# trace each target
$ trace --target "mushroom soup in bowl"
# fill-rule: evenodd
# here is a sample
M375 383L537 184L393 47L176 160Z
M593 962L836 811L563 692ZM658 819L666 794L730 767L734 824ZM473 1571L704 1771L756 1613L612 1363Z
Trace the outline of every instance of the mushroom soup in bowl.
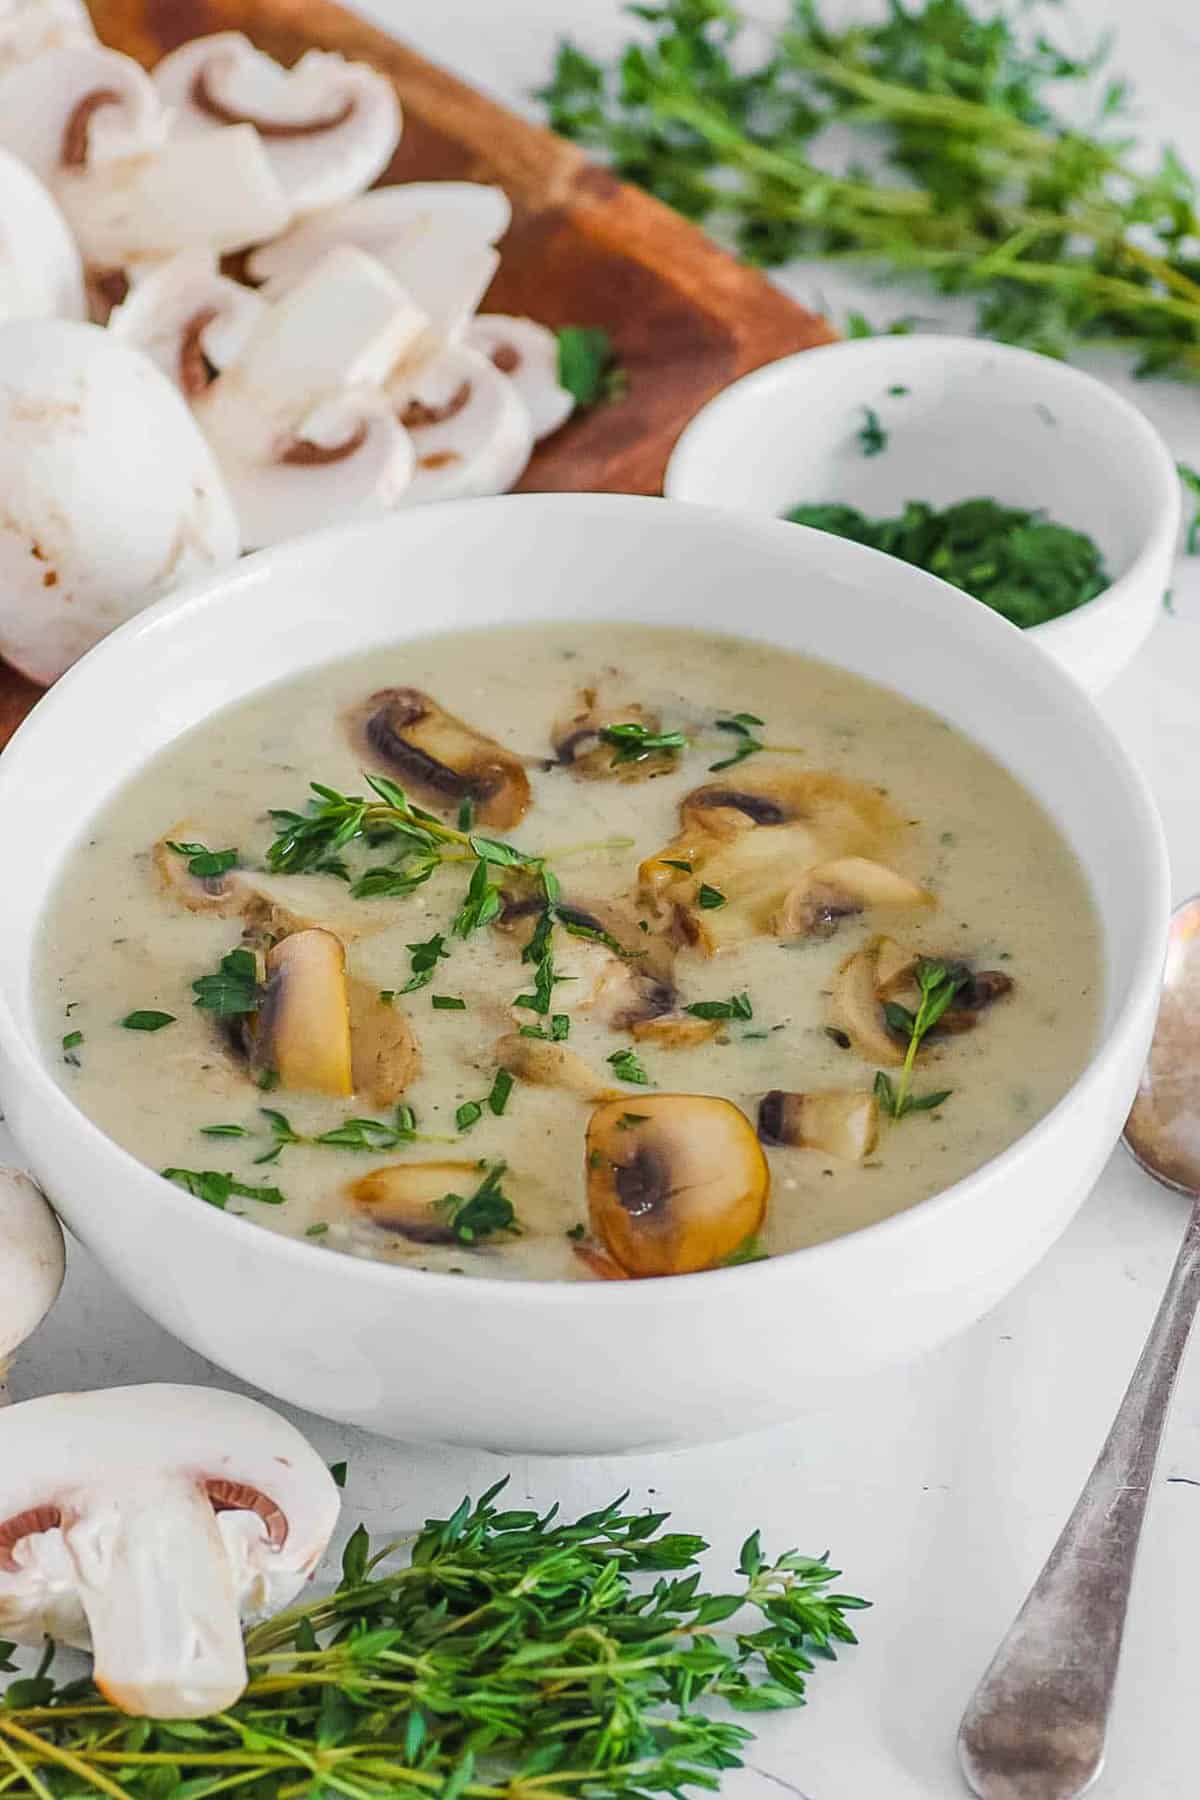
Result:
M897 1212L978 1168L1047 1112L1084 1067L1096 1034L1102 984L1098 925L1080 866L1046 815L1010 773L935 714L831 665L744 640L663 626L566 623L424 637L286 681L204 722L154 759L88 827L49 909L40 956L43 1032L66 1092L115 1140L204 1202L341 1251L446 1272L557 1279L683 1274L813 1244Z
M63 1219L142 1309L202 1354L286 1401L395 1436L524 1450L592 1452L715 1439L803 1413L836 1383L941 1342L1007 1293L1062 1231L1105 1163L1134 1093L1157 1005L1169 895L1161 832L1141 779L1085 696L1017 631L918 570L802 527L624 497L557 495L450 505L296 542L147 612L97 647L44 698L0 759L0 833L10 846L0 947L0 1095L6 1120ZM367 845L308 810L313 779L345 820L370 796ZM287 873L289 839L347 866ZM656 760L626 785L609 766L623 745ZM474 786L474 847L457 838L464 771ZM592 1279L756 1258L691 1277ZM390 1170L450 1163L417 1192ZM403 889L413 891L354 895L362 870ZM906 1081L903 1061L924 998L926 1026Z

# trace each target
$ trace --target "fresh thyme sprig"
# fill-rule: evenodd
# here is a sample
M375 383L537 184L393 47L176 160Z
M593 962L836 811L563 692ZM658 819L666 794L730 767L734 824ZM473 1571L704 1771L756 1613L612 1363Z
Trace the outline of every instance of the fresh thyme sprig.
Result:
M402 1561L395 1544L375 1552L360 1526L347 1543L336 1593L304 1601L247 1634L249 1685L239 1702L217 1716L184 1724L127 1718L84 1681L56 1685L48 1670L11 1684L0 1714L0 1777L7 1800L104 1793L111 1800L190 1800L237 1788L259 1800L323 1792L360 1800L584 1800L633 1800L719 1787L723 1771L738 1767L754 1733L748 1724L712 1715L706 1702L719 1701L745 1714L803 1705L813 1668L856 1640L847 1617L868 1603L836 1591L837 1569L794 1551L770 1559L755 1532L742 1544L737 1579L717 1593L700 1586L702 1537L665 1530L668 1514L628 1512L621 1500L572 1520L498 1505L500 1482L474 1504L468 1499L448 1518L427 1521Z
M638 722L622 722L600 727L598 734L600 739L615 748L611 766L615 767L645 761L651 756L660 754L677 755L689 748L689 738L680 731L660 732Z
M470 1196L465 1197L450 1192L435 1203L435 1210L441 1213L458 1241L469 1246L498 1233L515 1236L522 1232L511 1202L504 1193L501 1184L508 1165L501 1160L490 1164L481 1161L479 1167L485 1171L482 1181Z
M920 997L916 1013L895 1002L885 1002L884 1009L886 1021L892 1031L907 1038L906 1054L897 1084L883 1071L878 1071L875 1080L875 1092L885 1112L897 1120L910 1112L933 1110L948 1098L953 1090L942 1090L918 1096L911 1093L911 1081L917 1055L925 1036L936 1026L960 989L970 979L969 972L935 960L923 959L917 965L916 974Z
M1107 49L1081 58L1062 53L1029 19L1030 8L995 9L963 0L894 0L882 20L833 31L812 0L794 0L791 18L755 57L738 9L726 0L668 0L629 8L646 29L608 66L565 42L541 98L556 130L608 155L620 173L693 218L731 221L743 256L770 265L802 254L858 260L895 274L924 276L938 291L978 295L978 330L1060 356L1087 342L1117 344L1135 355L1138 372L1200 373L1200 221L1195 177L1168 148L1149 169L1117 124L1131 97L1126 82L1099 77ZM886 169L879 178L820 161L822 145L857 132ZM1071 125L1057 112L1052 87L1069 82L1094 102L1091 130Z

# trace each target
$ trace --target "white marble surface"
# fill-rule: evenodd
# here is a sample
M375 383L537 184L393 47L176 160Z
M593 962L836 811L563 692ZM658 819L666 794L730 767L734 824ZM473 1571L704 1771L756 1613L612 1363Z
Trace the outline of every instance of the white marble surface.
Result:
M954 1728L967 1693L1049 1547L1100 1442L1148 1325L1184 1223L1182 1202L1156 1188L1118 1153L1073 1229L1016 1294L971 1333L918 1366L848 1391L839 1407L810 1414L792 1428L714 1450L609 1461L510 1459L385 1444L308 1417L301 1420L325 1455L350 1459L347 1515L380 1530L449 1506L509 1468L516 1496L588 1506L624 1488L673 1508L683 1526L707 1530L723 1554L759 1523L770 1543L833 1550L850 1587L877 1602L862 1621L862 1648L815 1678L809 1711L763 1720L750 1771L727 1784L734 1799L788 1791L807 1800L952 1800L963 1792L953 1761ZM1192 1728L1200 1669L1200 1364L1194 1358L1182 1381L1156 1485L1132 1609L1108 1762L1097 1800L1182 1800L1197 1793ZM1194 769L1200 746L1200 559L1176 579L1174 616L1164 615L1147 649L1107 698L1105 710L1147 767L1167 823L1179 897L1200 888ZM623 29L613 0L373 0L366 10L428 52L515 103L541 75L563 24L589 43L615 42ZM24 1356L14 1382L18 1394L155 1379L218 1381L221 1376L134 1311L81 1252L75 1252L63 1301ZM1086 0L1086 31L1119 26L1119 64L1139 82L1144 130L1169 134L1200 163L1200 121L1193 109L1200 64L1200 13L1178 0ZM1160 385L1132 389L1178 454L1200 465L1200 416L1194 392ZM801 297L843 305L851 290L813 269L797 269L787 282ZM886 318L908 302L859 288L853 301Z

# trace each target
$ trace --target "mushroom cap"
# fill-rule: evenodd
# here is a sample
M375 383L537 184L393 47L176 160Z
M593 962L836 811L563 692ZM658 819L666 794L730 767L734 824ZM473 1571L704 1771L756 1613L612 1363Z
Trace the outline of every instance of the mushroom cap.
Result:
M477 822L505 831L518 825L531 803L531 788L521 757L441 706L434 697L416 688L381 689L350 710L346 719L350 737L360 752L437 806L456 805L465 798L473 800Z
M246 1682L239 1618L274 1610L293 1598L322 1556L339 1513L339 1491L323 1462L294 1427L254 1400L213 1389L162 1384L51 1396L18 1404L0 1415L0 1629L20 1642L38 1643L46 1633L94 1652L96 1682L117 1707L160 1717L200 1717L232 1703Z
M48 189L28 167L8 151L0 150L0 320L47 317L85 319L87 309L81 260L69 226Z
M45 1197L29 1177L14 1169L0 1166L0 1383L5 1361L33 1333L52 1306L60 1290L65 1271L65 1251L62 1230Z
M240 551L236 521L215 460L177 392L149 359L125 347L97 326L79 322L40 320L0 324L0 491L5 495L0 525L0 654L34 680L50 682L112 628L193 575L230 564Z
M354 1181L347 1191L361 1213L377 1227L418 1243L453 1243L456 1235L441 1203L454 1193L467 1193L478 1184L480 1164L472 1161L446 1159L430 1161L412 1161L379 1167Z
M172 139L151 149L62 171L54 190L90 268L110 270L165 257L193 247L220 254L238 251L280 229L290 215L287 202L256 132L249 126L230 126L197 139Z
M494 246L509 228L512 208L502 188L471 182L404 182L372 190L344 203L299 220L274 241L253 249L247 259L247 272L252 281L268 284L268 297L275 298L296 283L330 248L347 243L384 259L390 252L427 261L445 244L486 248Z
M405 506L450 499L480 497L507 492L521 476L532 453L534 438L531 416L515 388L485 356L452 344L410 373L406 372L388 385L400 419L412 435L415 461L412 479L400 502Z
M692 1273L718 1265L759 1229L766 1211L770 1172L752 1124L732 1102L711 1095L638 1093L599 1106L589 1119L586 1142L586 1175L591 1226L620 1266L632 1276L656 1276Z
M46 52L68 44L93 45L98 41L84 0L0 0L0 71L13 64L28 62Z
M52 185L65 169L92 165L154 149L165 141L169 122L149 77L133 59L99 46L72 43L44 51L30 61L17 64L0 73L0 145L18 157L43 181Z
M464 329L463 344L487 356L515 386L530 413L535 436L539 440L560 429L575 409L575 397L558 380L558 338L553 331L531 319L497 314L480 314L471 319Z
M188 399L202 391L212 378L209 367L218 373L239 355L266 304L251 289L219 273L214 255L204 248L180 252L144 274L108 319L108 330L121 341L148 355Z
M255 126L294 214L305 214L343 202L370 186L387 167L401 136L401 112L395 90L386 77L364 64L349 62L337 53L310 50L289 70L257 50L241 32L224 32L188 41L157 63L152 79L163 101L174 110L176 132L186 137L210 132L223 124L246 122Z

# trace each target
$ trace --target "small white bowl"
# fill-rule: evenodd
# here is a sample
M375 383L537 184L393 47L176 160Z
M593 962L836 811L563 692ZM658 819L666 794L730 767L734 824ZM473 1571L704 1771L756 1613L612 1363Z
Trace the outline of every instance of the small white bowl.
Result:
M1158 1003L1170 891L1161 829L1143 780L1078 685L985 607L969 604L924 572L835 537L774 521L638 498L563 494L445 503L263 552L142 613L83 658L40 702L0 759L0 842L22 848L5 863L0 940L0 1107L61 1216L142 1309L203 1355L288 1402L394 1436L527 1451L596 1452L717 1439L802 1413L833 1382L914 1354L974 1321L1022 1278L1067 1225L1108 1158L1136 1089ZM276 1234L190 1198L108 1139L60 1087L36 1010L33 975L49 893L100 806L182 732L247 695L350 654L395 658L397 646L428 631L564 618L730 629L886 683L936 711L1005 763L1045 807L1079 857L1100 915L1106 969L1104 1022L1087 1068L1054 1108L1006 1150L931 1199L850 1235L760 1263L680 1279L579 1283L463 1279L370 1262Z
M1180 497L1173 461L1159 435L1135 406L1089 375L1036 353L969 337L885 336L836 344L783 358L737 381L705 406L680 436L665 473L665 496L777 517L799 504L846 502L873 516L897 515L909 499L943 505L978 496L1045 512L1056 521L1089 534L1100 547L1113 580L1107 589L1075 611L1026 631L1093 693L1104 689L1141 646L1160 612L1179 531ZM868 407L876 413L888 439L882 453L865 456L858 437Z

